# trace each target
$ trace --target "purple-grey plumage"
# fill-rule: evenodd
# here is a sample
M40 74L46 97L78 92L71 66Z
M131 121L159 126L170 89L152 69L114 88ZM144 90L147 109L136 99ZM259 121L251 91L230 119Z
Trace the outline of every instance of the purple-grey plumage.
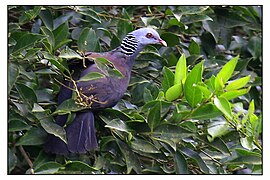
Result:
M46 152L58 154L79 153L84 153L90 150L97 149L98 145L95 133L93 111L109 107L113 107L123 96L127 89L129 82L132 68L135 58L142 49L145 46L149 44L160 44L167 46L166 42L160 38L159 34L154 29L148 28L141 28L130 33L125 37L119 47L111 51L103 53L96 53L92 52L86 53L88 59L100 58L100 57L108 59L113 65L117 69L123 74L123 78L108 76L107 77L89 81L80 81L76 84L79 90L87 97L94 96L99 100L93 103L88 111L81 112L77 112L73 122L65 128L67 136L67 145L59 138L53 135L49 135L48 140L44 147ZM58 98L58 103L60 104L64 101L72 97L72 90L62 86ZM80 72L80 76L74 79L78 80L79 79L90 72L102 72L97 68L96 64L91 64ZM64 126L67 120L67 115L59 115L56 119L56 123L61 126ZM65 82L65 85L72 87L71 83Z

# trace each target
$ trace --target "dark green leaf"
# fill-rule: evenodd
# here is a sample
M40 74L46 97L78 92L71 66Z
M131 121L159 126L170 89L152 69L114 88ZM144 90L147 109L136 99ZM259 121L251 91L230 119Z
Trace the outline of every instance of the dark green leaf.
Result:
M20 95L20 96L24 102L25 103L30 107L32 108L34 103L37 102L37 98L35 93L33 89L29 87L24 84L20 83L17 83L15 86L18 91Z
M78 104L77 105L74 99L68 99L66 100L58 106L54 113L54 114L58 114L62 115L64 114L68 114L72 112L75 112L88 108Z
M61 164L54 162L47 162L41 165L36 169L34 170L35 174L53 174L58 172L62 166Z
M186 160L185 159L185 158L180 151L177 150L174 155L174 159L175 167L176 174L189 174Z
M90 172L96 171L98 169L96 169L93 167L92 167L85 163L80 161L68 161L65 166L65 171L73 171L85 173Z
M55 40L55 48L53 49L57 50L61 44L62 44L64 43L68 36L68 23L64 23L62 24L54 30L53 31L54 36Z
M103 74L96 72L91 72L87 74L79 79L77 82L85 81L89 81L102 78L106 78L105 77Z
M172 85L173 87L174 81L174 74L170 69L165 66L164 65L162 72L163 78L162 83L162 87L165 93Z
M208 141L212 142L216 137L220 137L226 134L229 130L229 126L227 122L225 121L213 121L212 123L208 124L208 130L207 128L208 134L211 136L207 138L210 140Z
M24 121L17 119L13 119L9 121L8 131L11 132L15 131L28 130L32 127L30 126Z
M191 71L188 75L185 82L184 89L184 94L187 100L191 107L195 107L197 104L201 102L202 98L202 93L199 89L194 86L194 84L198 84L198 83L202 82L203 60L202 62L196 65Z
M161 116L161 103L160 101L156 101L155 105L151 108L148 114L147 118L147 122L151 130L152 132L154 128L159 125Z
M18 32L14 33L10 36L13 37L15 39L16 43L12 50L12 54L18 53L24 50L38 41L42 40L42 39L46 38L46 36L38 34L25 33L21 32Z
M248 46L247 48L250 53L251 53L254 58L260 58L258 57L262 56L262 45L261 38L259 37L253 36L249 41L247 46Z
M136 139L133 141L131 141L131 148L132 148L138 151L149 153L160 153L160 152L153 144L148 141L147 141L140 139Z
M122 131L128 133L130 133L131 130L129 129L125 122L120 119L115 119L111 120L107 125L104 126L114 130Z
M199 166L202 171L207 174L209 173L209 169L206 164L203 160L199 155L198 153L188 148L182 147L181 146L180 150L182 153L188 156L194 160Z
M19 75L19 71L18 67L14 64L13 63L9 63L8 74L8 93L9 95L12 88L16 82Z
M190 118L195 119L205 120L217 117L222 115L222 112L217 109L216 106L211 103L207 103L209 104L206 104L202 106L201 106L197 109L191 114Z
M94 51L96 50L97 42L98 44L98 39L94 30L87 27L83 29L78 40L78 48L79 50L84 52L89 51Z
M13 169L14 169L17 164L17 159L16 155L12 152L10 148L8 148L8 172L11 173Z
M188 48L190 54L193 55L199 55L200 53L200 46L193 40L192 40Z
M166 41L169 47L174 46L178 44L179 44L179 38L176 34L168 32L161 34L161 38L165 41Z
M40 145L45 143L47 135L47 133L41 128L40 128L33 127L28 131L20 138L16 144L17 146L22 145Z
M39 14L40 17L43 22L48 29L52 31L53 29L53 18L51 12L47 9L43 10L41 10Z

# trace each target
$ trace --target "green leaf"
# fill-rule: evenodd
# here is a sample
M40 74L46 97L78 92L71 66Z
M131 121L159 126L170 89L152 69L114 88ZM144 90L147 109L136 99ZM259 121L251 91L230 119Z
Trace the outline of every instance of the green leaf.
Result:
M45 25L49 30L53 30L53 18L51 12L47 9L43 10L41 10L39 14L39 16Z
M176 174L189 174L188 167L187 168L187 163L184 156L183 156L181 152L177 150L174 155L173 158L174 158L175 168Z
M226 92L220 95L220 97L227 99L228 101L236 98L245 94L249 92L250 88L246 88L246 89L233 90L228 92Z
M42 128L38 127L39 128L33 127L25 133L18 141L16 144L16 146L23 145L40 145L45 143L47 138L47 134Z
M147 119L148 126L149 126L151 130L152 132L154 128L159 125L161 117L161 103L160 101L156 101L155 105L151 108L148 114Z
M210 138L208 135L208 139L211 143L216 137L220 137L226 134L227 133L228 133L229 126L227 122L225 121L213 121L212 123L208 124L207 131L210 136Z
M229 82L229 83L226 87L225 89L228 91L236 90L241 88L245 86L249 81L250 79L250 75L246 76L242 78L235 80L231 82Z
M131 141L131 148L132 148L138 151L148 153L160 153L160 152L153 144L148 141L147 141L140 139L136 139L133 141Z
M66 134L66 133L65 129L61 126L60 126L57 124L51 121L51 120L47 118L45 119L40 120L41 125L45 130L47 132L50 134L52 134L59 138L66 143L67 143Z
M24 84L20 83L16 83L16 89L17 89L19 93L21 98L22 98L23 102L27 104L28 106L32 108L34 103L37 102L37 98L35 93L33 89L29 87Z
M197 104L201 102L202 98L202 94L201 90L195 87L194 84L198 84L198 83L202 82L202 81L203 61L202 61L194 67L188 75L185 82L184 89L184 93L185 97L189 104L192 108L196 106Z
M105 75L102 74L97 72L91 72L87 74L82 77L78 80L77 81L77 82L86 81L91 81L96 79L105 78Z
M216 106L211 103L207 103L209 104L206 104L202 106L201 106L192 113L190 117L191 118L193 119L206 120L217 117L222 115L222 112L217 108L216 107Z
M66 100L59 105L53 114L58 114L62 115L64 114L68 114L72 112L75 112L80 111L87 108L87 107L82 106L78 104L77 105L74 99L68 99Z
M163 77L162 82L162 87L165 92L172 86L174 85L174 77L175 77L173 72L168 68L165 66L164 65L162 72Z
M239 56L235 56L237 57L232 58L230 61L226 63L217 75L216 78L215 84L215 88L216 90L220 90L220 85L218 84L221 84L222 81L222 85L223 84L224 84L230 79L233 73L239 58ZM218 82L220 81L221 81L221 82Z
M11 173L13 169L14 169L17 164L17 155L16 157L15 153L12 152L10 148L8 148L8 172Z
M178 44L179 44L179 37L175 34L170 32L166 32L161 34L161 38L165 41L166 41L169 47L174 46Z
M79 13L89 17L95 21L99 23L101 23L101 21L100 17L99 17L97 12L90 8L85 9L87 10L83 10L81 9L78 11Z
M114 65L112 62L105 58L93 58L98 69L101 70L102 73L106 76L121 78L125 77L124 76Z
M12 54L18 53L23 50L24 50L38 41L39 41L47 37L47 36L42 35L38 34L35 34L23 32L16 32L11 35L11 36L14 40L15 38L16 43L12 50Z
M199 84L202 84L200 83L198 84L195 84L196 89L197 88L200 89L203 94L203 95L206 99L211 98L209 97L213 94L212 93L206 86L200 85Z
M10 132L25 130L28 130L32 127L28 125L25 121L17 119L13 119L9 121L8 130Z
M107 125L104 126L107 127L111 129L120 131L128 133L130 133L131 130L129 129L125 122L120 119L115 119L111 120Z
M200 46L193 40L192 40L188 48L189 53L192 55L199 55L200 53Z
M199 155L198 153L190 149L185 147L181 147L180 150L182 153L188 156L194 160L198 165L201 170L205 173L207 174L209 173L209 169L206 164L203 160Z
M53 53L52 52L52 51L55 45L55 41L53 32L49 29L46 27L41 27L40 30L41 30L43 34L47 36L47 40L49 45L49 52Z
M144 88L143 98L145 102L148 102L153 100L153 97L151 93L151 90L147 89L149 88Z
M67 59L83 59L81 55L76 52L68 47L67 47L61 51L59 57Z
M45 59L46 59L59 69L61 72L69 72L69 70L67 66L66 68L63 64L63 63L60 62L59 59L58 59L54 56L48 52L45 51L41 53L43 54L43 55Z
M19 69L15 64L11 63L9 63L8 66L9 66L8 69L8 94L10 94L10 92L16 82L19 75Z
M68 23L66 22L64 23L59 26L54 30L53 31L54 36L55 40L55 46L54 50L57 50L61 44L63 44L67 38L68 36Z
M179 83L183 84L185 83L187 71L186 62L186 58L184 54L182 54L178 61L176 65L175 74L174 84L181 84Z
M34 170L35 174L53 174L58 172L62 166L61 164L54 162L47 162L41 165L36 169Z
M233 119L233 117L231 108L230 104L227 99L226 99L223 97L216 98L218 97L214 98L214 103L217 108L227 117L231 120Z
M254 36L249 40L247 47L248 51L252 54L252 56L256 59L262 56L262 41L260 37Z
M178 84L176 84L171 87L166 91L165 96L166 100L171 101L175 100L181 95L183 90L182 89L182 84L180 83Z
M68 161L65 166L65 171L72 172L72 171L85 173L89 172L87 173L92 172L98 170L81 161Z
M125 159L126 164L127 168L127 174L129 174L130 173L132 169L138 174L142 173L141 172L141 165L138 158L130 148L128 145L121 141L117 139L117 141L116 141L123 155L123 156Z
M96 50L97 42L98 44L98 39L94 30L87 27L83 29L78 40L78 48L79 50L84 52L89 51L94 51Z

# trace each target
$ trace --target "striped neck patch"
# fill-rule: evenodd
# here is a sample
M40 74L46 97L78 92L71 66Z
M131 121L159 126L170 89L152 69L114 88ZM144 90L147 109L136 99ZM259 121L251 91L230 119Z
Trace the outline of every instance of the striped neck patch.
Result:
M135 36L131 34L127 34L127 36L122 40L121 47L121 52L124 53L124 54L129 56L133 55L136 51L138 46L138 41Z

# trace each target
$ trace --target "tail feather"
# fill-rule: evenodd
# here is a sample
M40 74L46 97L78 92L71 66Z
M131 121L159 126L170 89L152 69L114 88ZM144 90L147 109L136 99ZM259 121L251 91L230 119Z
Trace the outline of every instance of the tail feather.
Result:
M98 146L95 132L94 121L94 117L93 112L89 111L90 112L83 112L77 113L72 123L65 128L67 137L67 144L66 144L59 138L53 135L49 135L47 143L46 143L44 148L46 152L57 154L81 153L86 153L87 151L96 149ZM63 116L58 116L57 119L56 123L62 126L65 124L67 118L67 114Z

